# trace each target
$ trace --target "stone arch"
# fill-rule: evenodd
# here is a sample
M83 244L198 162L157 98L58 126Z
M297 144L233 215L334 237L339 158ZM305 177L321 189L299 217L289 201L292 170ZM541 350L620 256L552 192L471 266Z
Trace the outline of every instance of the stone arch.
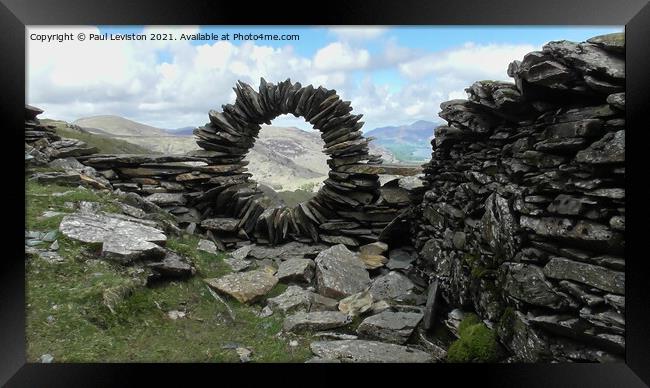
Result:
M378 204L380 184L376 165L382 163L381 156L369 154L368 144L371 139L363 137L361 115L352 114L350 101L342 101L335 91L323 87L303 86L288 79L275 85L267 82L262 78L257 92L248 84L239 81L234 89L236 96L236 103L223 105L221 111L210 110L209 115L210 122L194 131L201 155L210 161L204 168L210 179L202 183L197 201L202 203L204 221L201 226L223 233L236 233L238 237L273 244L292 239L355 246L360 242L376 241L383 225L394 218L394 210ZM279 206L257 189L257 185L246 171L244 158L253 145L263 123L270 124L272 119L283 114L292 114L297 117L302 117L320 131L324 146L323 152L328 155L329 175L314 198L293 207ZM232 217L228 220L210 221L214 217Z

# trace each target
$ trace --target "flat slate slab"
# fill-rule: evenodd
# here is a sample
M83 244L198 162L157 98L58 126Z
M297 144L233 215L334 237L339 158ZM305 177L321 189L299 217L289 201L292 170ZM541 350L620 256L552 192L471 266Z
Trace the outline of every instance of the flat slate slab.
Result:
M268 299L268 305L274 312L279 311L285 314L298 311L309 311L312 301L312 292L305 290L298 286L289 286L285 292L273 298Z
M293 258L282 262L279 266L277 276L281 282L291 282L310 283L314 275L314 269L315 265L313 260L309 259Z
M102 256L124 262L128 262L135 259L149 258L151 256L163 256L164 252L158 244L163 244L167 239L162 230L144 224L138 220L122 215L83 213L75 213L64 217L59 227L61 233L72 239L87 243L102 243Z
M277 284L278 280L274 275L272 270L267 267L252 271L240 273L232 273L219 278L205 279L205 282L212 288L218 291L229 295L236 299L242 303L251 303L265 295Z
M339 360L343 362L391 363L422 363L434 361L432 356L426 352L405 346L381 342L362 340L339 340L335 341L318 341L310 344L310 348L315 355L322 359Z
M399 300L409 295L415 288L415 286L409 278L398 272L394 271L379 277L374 280L370 289L371 294L375 300Z
M369 275L365 268L365 264L352 252L343 245L339 244L334 246L319 253L315 260L316 264L316 280L318 293L324 296L335 298L342 298L363 291L370 283Z
M325 330L340 327L348 324L352 321L347 315L337 311L319 311L306 313L304 312L299 312L285 319L283 328L286 331L296 332L308 330Z
M421 313L384 311L379 314L368 317L361 323L357 329L357 334L379 340L393 343L402 344L406 343L416 327L423 317Z

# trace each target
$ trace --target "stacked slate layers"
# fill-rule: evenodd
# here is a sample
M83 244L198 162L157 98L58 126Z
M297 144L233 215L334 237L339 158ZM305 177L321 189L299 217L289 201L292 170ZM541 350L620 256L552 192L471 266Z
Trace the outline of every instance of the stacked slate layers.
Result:
M469 99L442 102L440 116L449 123L436 129L431 161L424 166L428 190L421 205L414 209L418 221L413 226L413 242L419 254L418 266L439 282L443 298L453 306L474 310L497 330L499 340L514 354L512 361L606 361L623 357L625 328L624 311L625 149L624 38L621 33L593 38L584 43L551 42L510 65L507 71L516 83L481 81L466 89Z
M205 233L222 249L233 248L251 241L263 244L276 244L291 240L339 244L354 247L399 233L401 224L390 222L422 194L420 181L415 177L391 181L381 188L378 174L413 175L422 172L420 168L382 165L380 156L369 154L368 144L371 139L362 137L360 115L351 114L350 102L341 100L335 91L320 87L306 86L286 80L275 85L262 79L258 91L241 81L234 89L237 96L235 103L222 106L222 112L209 111L210 122L194 131L198 144L202 149L183 155L94 155L78 158L81 162L98 170L117 189L136 192L175 215L181 224ZM302 117L320 131L331 170L323 186L314 198L293 207L287 207L262 192L247 171L245 157L252 147L263 122L269 125L274 117L288 113Z
M28 164L44 166L50 161L59 158L74 157L92 154L97 152L97 148L88 146L85 142L75 139L62 138L57 134L53 125L43 125L37 117L44 111L29 105L25 105L25 160Z
M408 202L397 206L387 203L379 190L380 186L377 174L384 172L380 156L368 154L368 139L362 137L360 115L354 115L349 101L342 101L335 91L320 87L306 86L286 80L275 85L262 79L257 91L247 84L240 82L234 89L237 96L235 103L224 105L221 112L209 111L210 122L194 131L198 145L205 150L200 153L210 161L195 178L197 195L192 202L202 213L201 226L226 245L238 239L254 240L260 243L276 244L291 239L307 242L341 243L351 247L378 240L379 235L400 210L408 207ZM280 115L290 113L297 117L302 117L320 131L331 172L315 197L292 208L283 206L262 193L246 171L244 157L252 147L263 123L270 124L272 119Z

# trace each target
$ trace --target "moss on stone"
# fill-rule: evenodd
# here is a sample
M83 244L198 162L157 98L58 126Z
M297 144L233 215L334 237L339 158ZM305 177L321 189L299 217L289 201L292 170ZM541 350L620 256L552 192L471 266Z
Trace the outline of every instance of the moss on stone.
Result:
M490 272L487 268L480 266L474 266L472 269L470 275L471 273L472 278L476 279L480 279Z
M495 332L486 327L475 314L469 314L464 318L459 327L459 334L460 338L453 343L448 350L447 357L448 362L456 363L477 362L493 362L497 361L499 350Z

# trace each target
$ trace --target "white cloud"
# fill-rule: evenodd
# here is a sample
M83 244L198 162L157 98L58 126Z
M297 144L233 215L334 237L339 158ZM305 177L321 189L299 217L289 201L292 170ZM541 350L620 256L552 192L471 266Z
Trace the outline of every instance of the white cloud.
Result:
M364 49L354 49L348 44L340 42L334 42L324 47L317 51L314 57L314 64L316 69L325 70L348 70L365 68L368 64L370 59L370 55L368 51Z
M527 45L481 45L469 44L444 52L425 52L398 45L395 40L385 39L383 51L373 55L359 42L384 34L384 29L333 28L341 39L319 48L313 56L300 55L291 45L274 47L252 42L237 45L224 41L192 46L188 41L146 42L120 41L41 43L28 40L28 69L27 102L46 110L43 116L71 121L89 115L114 114L163 128L176 128L205 124L209 110L234 101L235 95L232 89L238 79L257 87L260 77L275 83L286 79L335 89L343 99L351 101L355 113L363 113L366 131L378 126L407 124L417 120L436 120L440 103L448 99L466 98L464 88L481 79L506 79L506 69L509 62L537 48ZM57 32L98 32L97 27L29 27L28 32L50 33ZM274 124L308 127L302 120L291 117L278 117ZM381 82L373 82L373 76L378 68L396 75ZM175 34L196 32L196 27L173 28ZM151 27L146 32L170 32L169 28ZM159 61L162 53L165 59L164 64ZM354 33L356 42L351 42Z
M525 54L538 48L532 45L526 44L520 45L498 44L479 45L469 42L461 47L440 53L432 53L399 65L399 69L403 74L411 79L416 80L432 74L438 75L463 76L464 79L467 75L476 76L475 80L485 79L508 80L507 69L509 63L516 59L521 59Z

